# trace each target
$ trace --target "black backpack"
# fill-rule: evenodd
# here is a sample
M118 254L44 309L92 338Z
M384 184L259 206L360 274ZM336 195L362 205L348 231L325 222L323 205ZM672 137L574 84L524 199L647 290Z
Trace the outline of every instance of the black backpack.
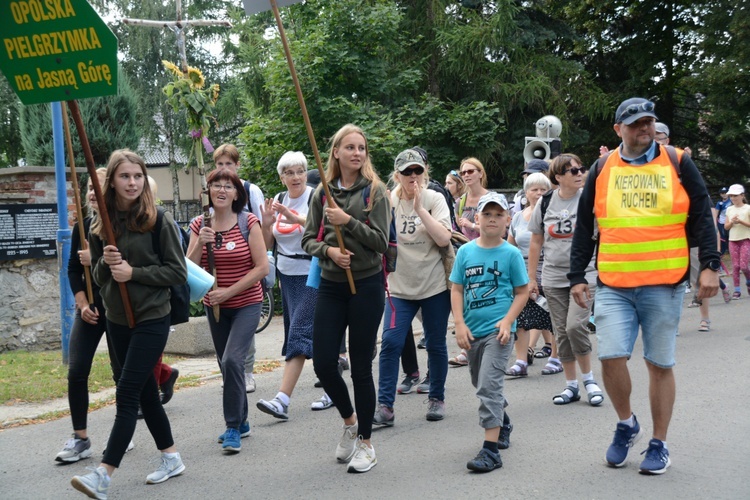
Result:
M190 290L187 282L179 285L170 285L170 304L171 308L170 319L170 324L175 325L189 322L190 312ZM164 214L164 209L157 206L157 220L152 233L152 247L154 252L158 255L161 262L164 263L160 249L159 236L161 231ZM187 249L187 233L175 222L180 237L184 254Z

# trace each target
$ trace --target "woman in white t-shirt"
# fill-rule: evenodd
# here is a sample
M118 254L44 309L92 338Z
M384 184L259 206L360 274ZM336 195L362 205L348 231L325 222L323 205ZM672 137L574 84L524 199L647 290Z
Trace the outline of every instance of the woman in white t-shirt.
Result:
M394 405L399 373L399 360L409 328L417 312L421 308L427 349L430 378L429 403L426 419L433 421L442 420L444 413L444 389L448 365L446 338L447 324L451 306L440 249L450 245L451 225L448 206L443 195L426 188L427 182L426 166L420 153L409 148L397 155L393 177L395 185L391 195L398 246L398 258L396 270L387 277L391 298L386 304L379 364L378 406L372 425L391 426L394 421Z
M313 188L307 185L307 159L303 153L288 151L280 159L276 168L287 191L265 201L262 211L263 218L262 227L267 249L276 249L276 265L281 291L284 327L284 341L282 353L286 361L280 389L276 396L270 401L260 399L256 406L263 412L284 420L288 419L288 410L291 396L307 359L311 359L313 352L312 330L314 309L317 298L317 290L306 285L312 257L302 249L301 242ZM325 409L333 405L325 394L322 399Z
M736 300L741 297L740 280L740 271L745 277L748 295L750 295L750 206L746 204L744 187L740 184L733 184L727 191L732 204L726 211L726 217L725 228L728 232L729 246L733 270L733 282L735 289L732 299Z

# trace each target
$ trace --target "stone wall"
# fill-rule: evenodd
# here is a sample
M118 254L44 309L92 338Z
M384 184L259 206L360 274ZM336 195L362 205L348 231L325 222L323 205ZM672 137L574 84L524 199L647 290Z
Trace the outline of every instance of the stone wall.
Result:
M18 349L61 349L61 340L59 282L56 259L0 261L0 287L3 299L0 308L0 352Z
M61 325L58 258L43 259L0 261L0 289L2 296L0 307L0 352L17 349L61 349ZM37 167L30 166L0 169L0 203L48 204L57 202L54 167ZM68 219L71 227L75 219L74 196L68 179ZM78 176L82 175L86 169L78 168Z

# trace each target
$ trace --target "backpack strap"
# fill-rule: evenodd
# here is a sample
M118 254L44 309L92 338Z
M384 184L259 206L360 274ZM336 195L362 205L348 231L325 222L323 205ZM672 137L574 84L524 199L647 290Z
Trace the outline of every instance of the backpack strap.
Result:
M552 195L555 190L551 189L543 194L541 199L540 206L542 229L544 229L544 218L549 205L551 200Z
M241 211L238 215L238 225L243 238L247 242L249 235L249 230L248 226L249 214L250 212Z
M456 219L460 219L463 213L467 200L467 193L465 193L459 198L458 212L456 215Z
M161 207L157 207L157 217L155 225L151 232L152 240L152 249L155 254L159 256L160 261L164 262L161 255L160 242L160 236L161 230L163 223L164 213L164 209Z
M252 206L251 202L250 189L251 183L248 181L244 181L243 183L247 198L247 210L248 212L252 212Z

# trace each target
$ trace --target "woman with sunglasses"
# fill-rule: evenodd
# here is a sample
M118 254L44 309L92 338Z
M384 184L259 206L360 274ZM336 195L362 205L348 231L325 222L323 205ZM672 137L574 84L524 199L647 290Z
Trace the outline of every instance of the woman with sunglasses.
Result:
M456 201L454 207L458 229L470 240L478 239L479 233L475 220L476 208L479 200L484 194L488 193L486 173L482 163L476 158L470 157L462 160L459 171L465 186L465 191ZM453 366L467 366L469 361L463 348L458 355L449 359L449 364Z
M386 304L379 365L380 372L377 410L374 417L374 425L392 426L394 422L394 407L400 358L411 324L417 312L421 308L428 357L429 375L429 402L426 418L430 422L444 419L444 388L448 365L446 339L447 324L451 306L440 249L451 244L450 214L444 196L427 188L426 165L421 155L416 150L408 149L396 156L392 178L395 185L391 195L400 256L396 270L387 277L392 300Z
M226 430L218 439L223 451L229 453L238 453L241 449L240 439L250 435L244 363L259 321L263 295L260 281L268 274L269 266L260 222L254 214L242 211L247 203L246 193L241 180L232 170L223 168L212 171L207 178L209 193L209 206L213 208L211 227L204 225L203 215L196 217L190 224L191 233L187 256L190 260L208 270L207 244L212 244L214 257L217 287L206 294L203 301L215 350L223 378L223 411ZM219 320L214 319L213 308L216 304L220 306ZM247 224L248 238L244 238L239 223Z
M331 141L326 177L334 207L323 199L323 190L318 188L312 198L302 239L302 247L308 254L318 257L321 273L313 324L313 362L316 373L343 420L343 432L335 453L337 461L348 464L347 472L365 473L378 463L371 441L372 421L375 410L375 387L372 374L372 357L375 350L379 325L383 315L385 300L385 280L383 268L383 255L387 250L391 218L391 211L385 188L371 162L367 140L361 128L349 123L338 130ZM339 371L339 355L341 343L348 329L350 370L354 392L353 406L347 386ZM345 249L340 248L334 226L339 226ZM353 294L346 275L347 269L351 272L356 290Z
M456 220L460 231L470 240L476 239L479 235L474 219L479 198L488 192L487 188L487 179L485 170L482 164L477 158L470 157L462 160L459 172L465 185L465 191L456 202L455 207Z
M557 345L559 359L551 356L541 374L559 373L562 368L566 379L566 388L559 394L553 397L553 404L563 405L580 400L576 363L580 369L590 405L597 406L603 403L603 394L593 376L591 361L592 346L586 325L590 316L591 303L594 295L593 289L586 308L579 307L570 294L570 283L566 275L570 269L570 255L578 211L578 202L581 195L586 169L576 155L564 154L555 158L550 165L549 176L551 183L560 187L549 194L549 204L541 200L535 207L528 226L532 234L529 250L528 265L530 294L540 294L536 277L541 251L545 251L541 275ZM590 284L597 282L593 258L586 270L586 277ZM542 215L542 206L547 207Z

